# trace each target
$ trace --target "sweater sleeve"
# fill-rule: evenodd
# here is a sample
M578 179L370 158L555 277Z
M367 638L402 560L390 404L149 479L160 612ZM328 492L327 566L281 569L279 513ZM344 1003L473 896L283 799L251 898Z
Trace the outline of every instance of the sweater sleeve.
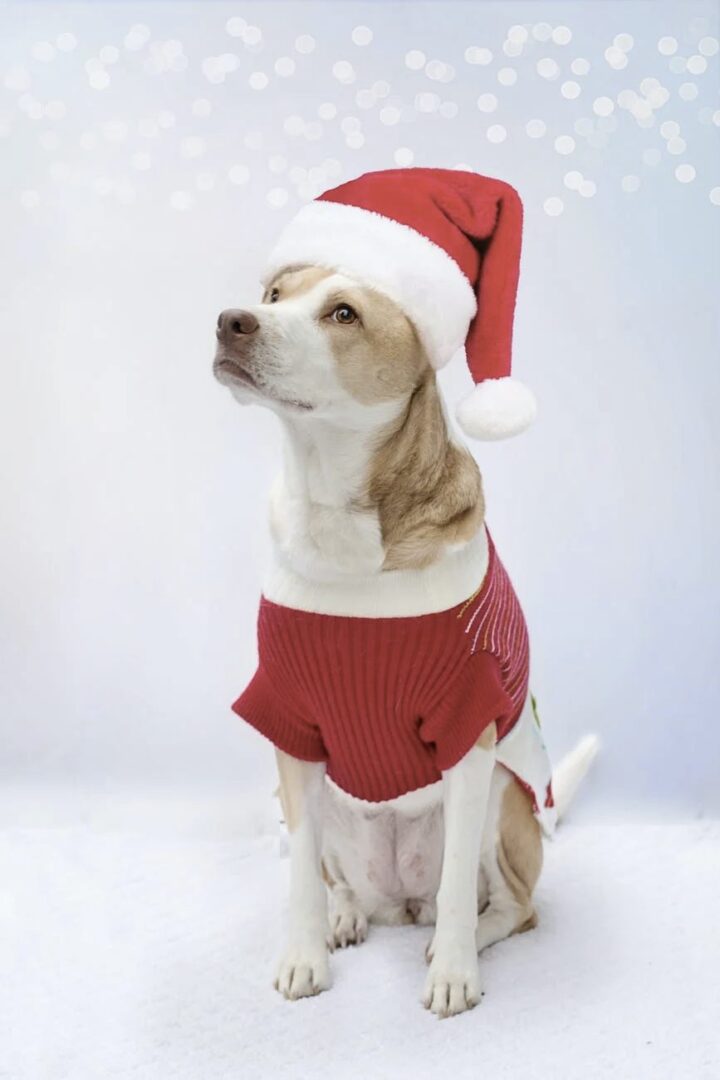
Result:
M232 710L266 737L279 749L294 757L308 761L327 761L327 754L318 728L287 708L276 693L266 673L260 665L249 684L232 706Z
M436 767L443 772L459 762L475 744L485 729L493 722L501 722L507 719L512 708L512 702L503 687L499 665L495 657L488 653L480 651L470 656L452 685L441 698L434 703L423 718L419 730L421 739L433 747Z

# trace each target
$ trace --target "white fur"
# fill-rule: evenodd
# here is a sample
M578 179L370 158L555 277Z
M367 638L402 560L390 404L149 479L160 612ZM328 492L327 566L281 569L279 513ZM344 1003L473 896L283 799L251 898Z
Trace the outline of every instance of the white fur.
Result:
M477 384L472 391L457 407L456 417L461 428L468 437L485 440L500 440L520 433L530 426L536 416L536 402L531 390L520 381L510 377L487 379Z
M330 202L314 201L301 209L285 228L269 258L265 276L267 280L284 267L313 265L334 269L384 293L401 306L417 327L432 363L438 368L444 366L463 345L476 308L476 298L470 283L454 260L440 247L412 228L365 209Z

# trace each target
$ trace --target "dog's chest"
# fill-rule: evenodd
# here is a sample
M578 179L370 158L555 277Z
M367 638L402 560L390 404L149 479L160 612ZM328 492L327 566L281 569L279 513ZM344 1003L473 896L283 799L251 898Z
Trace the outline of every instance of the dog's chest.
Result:
M379 804L370 804L342 793L333 784L328 784L326 820L323 847L331 862L337 860L342 866L343 876L357 896L371 900L379 897L394 900L433 898L437 891L442 863L443 837L443 821L441 784L433 784L422 790Z

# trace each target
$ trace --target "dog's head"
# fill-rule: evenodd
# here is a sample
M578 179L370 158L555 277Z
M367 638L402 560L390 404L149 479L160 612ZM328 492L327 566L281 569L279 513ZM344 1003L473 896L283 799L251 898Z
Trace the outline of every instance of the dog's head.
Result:
M429 362L414 326L398 306L385 295L339 273L316 267L286 268L267 283L261 303L247 308L226 310L219 315L216 332L218 344L213 369L216 377L243 403L255 401L285 415L302 414L350 423L375 405L407 397L429 371Z

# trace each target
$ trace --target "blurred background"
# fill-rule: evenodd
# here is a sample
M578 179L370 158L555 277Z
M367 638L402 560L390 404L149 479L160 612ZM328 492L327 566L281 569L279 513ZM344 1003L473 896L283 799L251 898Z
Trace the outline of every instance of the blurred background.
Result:
M211 378L215 315L223 308L257 301L263 257L284 222L317 193L367 170L399 166L457 166L504 178L519 188L527 211L514 370L535 389L541 411L533 430L510 443L472 446L484 476L490 527L523 602L531 630L534 687L550 750L558 756L587 730L600 734L604 750L577 814L585 820L704 816L720 810L718 475L720 135L717 3L443 3L15 3L0 8L0 289L1 655L0 766L6 811L57 817L97 796L140 802L160 795L181 806L270 802L275 769L271 747L229 711L255 666L255 611L268 544L265 497L278 462L279 428L270 413L238 406ZM459 356L441 378L451 405L467 390L469 377Z

